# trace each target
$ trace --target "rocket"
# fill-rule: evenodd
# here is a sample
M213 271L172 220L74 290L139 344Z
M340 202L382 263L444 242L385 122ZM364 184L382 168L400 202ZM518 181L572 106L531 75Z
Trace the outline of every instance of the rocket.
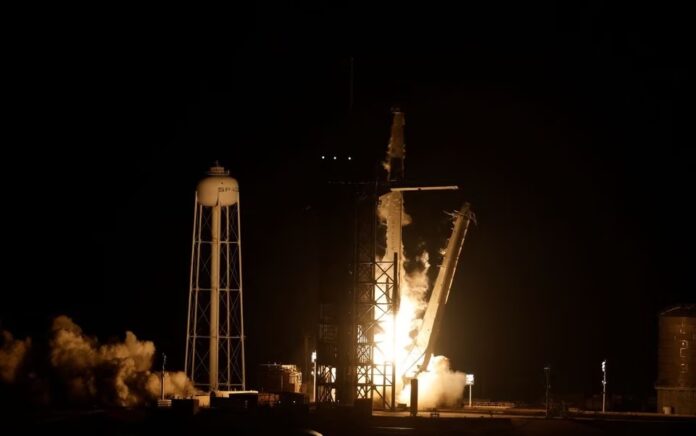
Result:
M390 139L388 147L387 161L385 166L388 172L387 183L397 185L404 182L405 175L404 170L405 148L403 127L405 123L404 113L397 107L393 107L392 112L393 116Z

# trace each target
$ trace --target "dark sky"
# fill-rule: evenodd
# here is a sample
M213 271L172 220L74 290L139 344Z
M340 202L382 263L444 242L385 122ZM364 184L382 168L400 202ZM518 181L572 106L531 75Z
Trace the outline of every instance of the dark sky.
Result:
M432 228L443 228L442 209L469 200L480 219L465 244L438 348L459 369L476 373L480 395L501 399L541 396L544 363L554 367L554 387L563 392L598 393L601 360L608 357L616 392L650 392L656 376L656 313L674 303L694 301L693 248L694 151L686 130L686 81L691 81L685 12L661 6L540 6L443 8L394 5L384 10L289 2L227 12L96 13L93 21L40 19L16 35L5 69L6 122L3 173L5 187L5 280L0 307L1 325L22 335L43 330L52 315L67 313L88 332L107 338L130 329L169 354L173 365L182 365L194 184L213 160L220 160L241 183L249 365L294 359L305 332L313 332L323 264L317 248L326 168L321 166L320 154L352 155L355 168L372 167L383 155L388 139L391 106L398 102L406 113L407 177L453 181L463 187L456 195L427 202L407 197L424 243L438 247ZM349 56L355 57L354 106L349 110Z

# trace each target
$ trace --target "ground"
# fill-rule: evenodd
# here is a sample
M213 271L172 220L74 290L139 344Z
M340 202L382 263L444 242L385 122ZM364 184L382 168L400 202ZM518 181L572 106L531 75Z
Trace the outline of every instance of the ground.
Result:
M211 410L203 410L194 416L175 415L171 410L141 409L114 409L107 410L30 413L14 413L5 420L4 430L13 429L2 434L40 434L44 433L77 435L84 434L125 435L164 434L202 434L211 433L231 435L273 434L284 435L320 434L327 435L569 435L677 435L696 434L696 417L672 417L644 414L640 415L578 416L571 418L556 418L546 419L538 413L527 415L497 415L481 413L442 412L438 418L431 418L429 413L423 412L417 417L408 417L407 413L395 414L377 412L370 417L360 417L346 410L316 413L304 410L297 413L282 411L259 410L255 413L240 413Z

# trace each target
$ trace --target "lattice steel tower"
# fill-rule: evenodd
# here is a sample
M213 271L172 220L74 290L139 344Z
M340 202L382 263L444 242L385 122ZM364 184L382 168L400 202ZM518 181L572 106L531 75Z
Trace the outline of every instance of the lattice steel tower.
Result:
M237 181L229 176L229 172L217 164L209 169L208 176L200 181L197 187L195 201L188 311L185 372L197 388L210 391L227 390L246 390L245 369L241 245L239 187Z

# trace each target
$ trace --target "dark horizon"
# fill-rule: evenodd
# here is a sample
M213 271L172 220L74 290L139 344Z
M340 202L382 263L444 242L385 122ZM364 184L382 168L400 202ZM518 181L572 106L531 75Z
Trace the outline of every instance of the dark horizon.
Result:
M465 242L436 352L451 358L454 369L476 373L475 397L505 400L542 398L545 364L552 365L555 393L599 394L602 358L609 360L609 392L651 396L656 378L658 313L674 304L694 303L693 244L694 153L686 132L687 47L683 20L676 11L657 9L530 7L501 13L481 7L459 16L405 9L389 12L287 5L239 12L230 23L214 20L202 34L180 34L180 28L143 23L126 32L118 26L42 38L32 55L19 55L9 87L15 128L5 160L7 274L10 278L0 305L0 327L18 335L41 336L52 316L65 314L102 341L130 330L168 354L171 369L183 367L194 189L197 181L216 159L240 182L241 196L248 368L269 362L298 362L304 334L315 334L322 262L318 237L327 173L321 155L351 157L350 165L371 169L385 156L393 105L400 104L406 115L406 176L413 180L444 180L459 184L462 190L428 205L407 195L407 209L414 217L412 243L437 247L445 216L439 212L469 200L479 220ZM349 108L349 57L354 59L354 104ZM388 22L400 23L401 32L389 31Z

